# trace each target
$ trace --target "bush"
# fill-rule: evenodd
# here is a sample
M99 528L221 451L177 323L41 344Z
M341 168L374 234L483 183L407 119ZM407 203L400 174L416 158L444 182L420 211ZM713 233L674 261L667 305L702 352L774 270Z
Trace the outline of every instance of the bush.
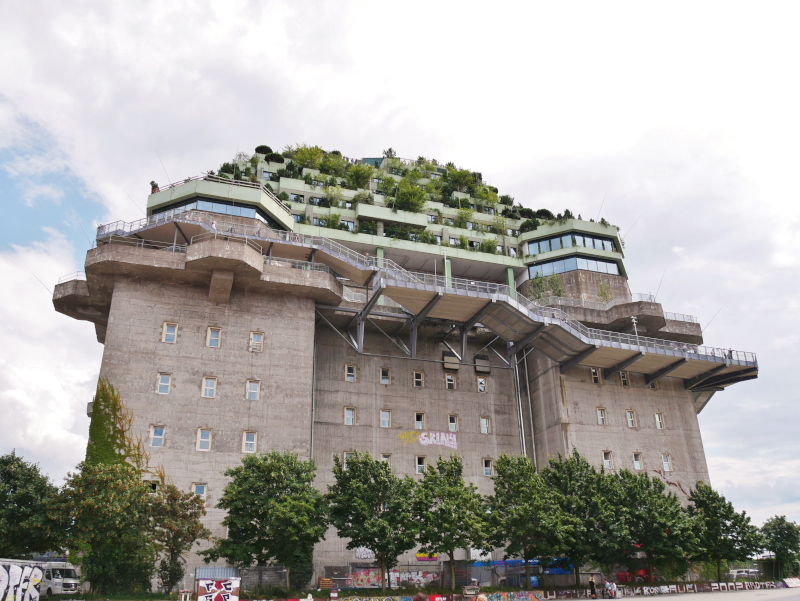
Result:
M486 239L480 242L479 252L487 253L492 254L497 254L497 239Z
M396 195L395 208L401 210L418 213L424 210L427 200L427 196L420 186L416 185L406 179L402 179L399 184Z
M378 230L378 226L377 222L373 221L360 221L358 227L358 233L373 235L377 235Z
M528 219L521 224L519 230L520 234L523 233L536 230L540 224L539 220L534 218L535 219Z
M340 153L337 154L331 153L321 158L319 168L320 172L327 175L331 175L339 177L346 177L350 165L346 160L342 158Z
M514 198L508 195L503 195L499 197L499 202L504 205L511 207L514 203Z
M556 218L555 217L552 212L546 209L540 209L535 212L535 216L540 218L542 219L553 220Z
M467 223L471 221L474 213L469 207L464 208L460 208L454 220L454 227L463 229L467 229Z
M458 244L458 248L464 250L468 250L469 248L469 242L466 236L462 235L459 237Z
M265 145L260 145L255 148L255 153L267 155L272 153L273 152L271 148L269 146Z
M525 207L519 207L518 212L521 218L530 219L534 219L537 217L536 212L529 208Z
M373 176L374 169L371 165L364 163L351 166L347 174L348 183L356 188L369 189L370 180Z
M289 201L289 196L287 192L283 191L276 196L280 199L285 202Z
M266 155L264 160L267 162L270 162L283 164L285 161L284 157L280 154L276 153L271 153Z
M318 146L309 146L305 144L300 144L295 148L294 162L303 168L319 169L321 162L325 156L324 151Z
M366 191L356 192L352 200L352 204L361 204L374 205L374 196L369 192Z

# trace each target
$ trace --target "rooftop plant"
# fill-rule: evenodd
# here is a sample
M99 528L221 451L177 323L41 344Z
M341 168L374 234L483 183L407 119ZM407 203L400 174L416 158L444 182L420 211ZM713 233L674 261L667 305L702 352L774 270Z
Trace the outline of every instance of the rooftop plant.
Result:
M427 197L421 186L411 183L408 179L404 179L399 182L396 194L396 198L394 204L394 209L418 213L424 210L427 201Z
M469 207L465 207L459 209L455 218L454 219L454 226L463 229L467 229L467 223L471 221L474 213Z
M271 148L269 146L265 145L260 145L255 148L255 153L267 155L271 154L273 152Z

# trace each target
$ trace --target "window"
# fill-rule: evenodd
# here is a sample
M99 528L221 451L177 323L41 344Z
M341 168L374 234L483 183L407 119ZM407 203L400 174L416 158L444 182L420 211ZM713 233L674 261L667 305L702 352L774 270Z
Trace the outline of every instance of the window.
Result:
M413 371L414 385L415 388L424 388L424 372L420 371Z
M347 230L351 232L355 231L355 223L352 221L341 220L339 225L343 225L346 226Z
M629 428L634 428L637 426L636 415L635 410L626 410L626 416L627 424Z
M260 382L253 380L248 380L246 388L246 396L247 400L252 400L254 401L259 400L260 392Z
M165 427L161 426L152 426L151 429L151 447L163 447Z
M380 413L380 426L383 428L387 428L391 427L391 410L382 410Z
M300 214L292 214L292 217L295 223L299 223L302 217Z
M659 388L659 383L658 381L654 381L649 384L649 388L651 389L658 390Z
M207 333L207 346L213 348L220 348L220 338L221 332L220 328L215 328L209 327Z
M493 475L492 468L492 460L490 459L484 459L483 462L483 470L484 476L490 477Z
M606 412L605 408L597 408L597 419L598 425L605 425L607 424L606 417Z
M430 213L427 217L428 219L428 223L434 224L438 223L438 216L436 215L430 215Z
M611 451L603 451L603 468L607 470L613 470L613 457Z
M415 462L416 460L416 467L415 474L423 474L426 466L426 458L423 456L417 456Z
M356 365L345 365L345 381L350 382L356 382Z
M390 454L381 454L381 461L382 461L386 462L391 468L391 459L392 455Z
M344 454L343 452L343 457L344 469L346 470L348 466L348 462L355 456L355 452L345 452Z
M202 451L209 451L211 446L212 432L210 429L199 429L197 436L197 450Z
M417 412L414 416L414 427L416 430L420 430L424 429L425 414L421 412Z
M163 373L159 373L157 380L157 394L168 394L170 390L171 386L171 374Z
M348 426L354 426L356 419L356 409L351 407L346 407L344 417L344 424Z
M206 398L214 398L216 390L216 378L212 377L203 377L203 391L202 396Z
M263 349L264 335L262 332L250 332L250 343L249 350L252 352L262 352Z
M448 427L450 432L457 432L458 430L458 416L456 415L449 415L448 422Z
M257 432L244 432L243 437L242 452L247 453L256 453L257 436Z
M600 383L600 377L599 370L595 368L591 368L591 373L592 381L595 385Z
M575 256L565 259L548 261L529 266L529 276L532 280L536 275L545 276L555 273L560 273L578 270L585 270L614 275L620 275L619 267L617 263L602 260L592 259L580 256ZM539 252L550 252L549 244L546 248L544 242L539 242ZM529 254L536 254L533 250L529 243Z
M449 242L450 246L456 246L458 245L458 241L456 238L450 237L450 241Z
M664 418L663 413L659 412L655 413L655 418L656 428L659 429L664 429Z
M207 484L203 483L193 483L192 486L192 491L197 495L205 499L207 488Z
M490 417L480 417L480 430L481 434L490 434L491 430Z
M662 454L662 462L664 467L664 471L667 472L672 471L671 456L668 454Z
M629 386L628 373L624 371L620 371L620 377L621 383L623 387L627 387Z
M486 378L484 377L478 377L477 380L478 392L481 393L485 393L486 391Z
M642 470L643 468L643 462L642 453L641 453L635 452L637 453L633 453L633 459L634 469L637 470Z
M451 390L455 390L456 388L456 376L453 374L447 374L445 375L446 381L446 389Z
M163 342L172 344L176 343L177 339L177 331L178 323L163 323L162 340Z
M383 385L390 385L390 368L380 368L380 383Z

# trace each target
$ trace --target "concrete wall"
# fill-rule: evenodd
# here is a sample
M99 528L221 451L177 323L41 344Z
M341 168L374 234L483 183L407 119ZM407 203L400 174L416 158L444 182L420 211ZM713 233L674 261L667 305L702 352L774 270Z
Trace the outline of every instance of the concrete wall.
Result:
M599 295L601 283L605 283L609 286L612 298L622 297L628 299L632 299L627 277L580 270L560 274L566 292L565 297L594 301L602 301Z

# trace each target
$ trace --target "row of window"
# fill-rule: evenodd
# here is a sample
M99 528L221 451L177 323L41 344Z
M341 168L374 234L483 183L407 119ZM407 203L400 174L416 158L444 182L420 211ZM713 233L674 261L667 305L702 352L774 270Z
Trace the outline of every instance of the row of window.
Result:
M162 342L170 344L177 344L178 323L164 322L162 329ZM222 328L211 326L207 328L206 342L206 346L212 348L221 348L221 340ZM252 331L249 337L249 350L253 352L260 352L263 350L264 336L263 332Z
M603 451L602 454L603 458L602 465L605 470L611 470L615 469L614 455L612 451ZM643 457L643 453L639 452L632 453L633 467L637 471L645 469ZM665 472L669 472L673 470L673 465L671 455L667 453L660 454L662 466Z
M344 407L344 425L349 426L353 426L357 425L357 409L354 407ZM413 430L422 430L426 429L426 416L425 412L414 412ZM380 428L388 428L392 427L392 411L384 409L380 411ZM481 434L491 434L491 418L486 416L479 417L479 430ZM459 417L455 414L448 415L448 432L459 432Z
M416 456L414 464L414 474L423 474L427 464L427 456ZM489 477L493 476L493 460L490 458L485 458L481 460L482 464L482 471L483 475ZM343 452L343 459L344 469L347 469L347 461L354 456L356 452ZM392 454L381 454L381 460L392 466Z
M527 255L535 255L561 249L561 248L582 247L608 251L616 251L615 245L612 239L594 237L576 234L568 234L543 240L530 241L527 245Z
M599 368L591 368L591 376L593 384L600 384L602 380L601 371ZM619 378L620 382L623 387L630 387L630 378L628 372L624 371L619 372ZM649 389L659 390L659 381L654 381L647 385Z
M216 398L217 387L217 378L212 376L203 376L201 383L201 396L204 398ZM244 395L246 400L257 401L260 397L260 381L256 380L247 380L245 383ZM169 394L172 386L172 373L158 373L156 391L159 394Z
M578 270L584 270L615 275L620 275L618 264L612 261L599 260L586 257L574 256L564 259L544 262L529 266L529 277L533 278L537 276L545 276Z
M196 439L196 450L206 452L211 450L212 440L212 429L207 429L201 428L197 430ZM253 453L257 452L258 433L254 431L244 431L242 434L242 444L241 451L244 453ZM164 446L166 434L166 426L151 426L150 433L150 446L159 448Z
M358 381L358 375L357 366L352 364L347 364L345 367L345 381L354 383ZM413 370L413 388L425 388L425 372L418 370ZM456 374L444 373L445 383L445 388L449 390L456 390L459 382ZM391 385L391 368L385 367L379 368L379 382L383 385ZM476 380L478 393L487 393L487 377L483 376L478 376Z
M626 423L629 428L634 428L638 427L637 411L630 409L625 411L625 419ZM599 406L596 410L597 414L597 423L602 426L609 425L607 409ZM654 415L656 429L662 430L665 429L665 425L664 414L661 412L655 412Z

